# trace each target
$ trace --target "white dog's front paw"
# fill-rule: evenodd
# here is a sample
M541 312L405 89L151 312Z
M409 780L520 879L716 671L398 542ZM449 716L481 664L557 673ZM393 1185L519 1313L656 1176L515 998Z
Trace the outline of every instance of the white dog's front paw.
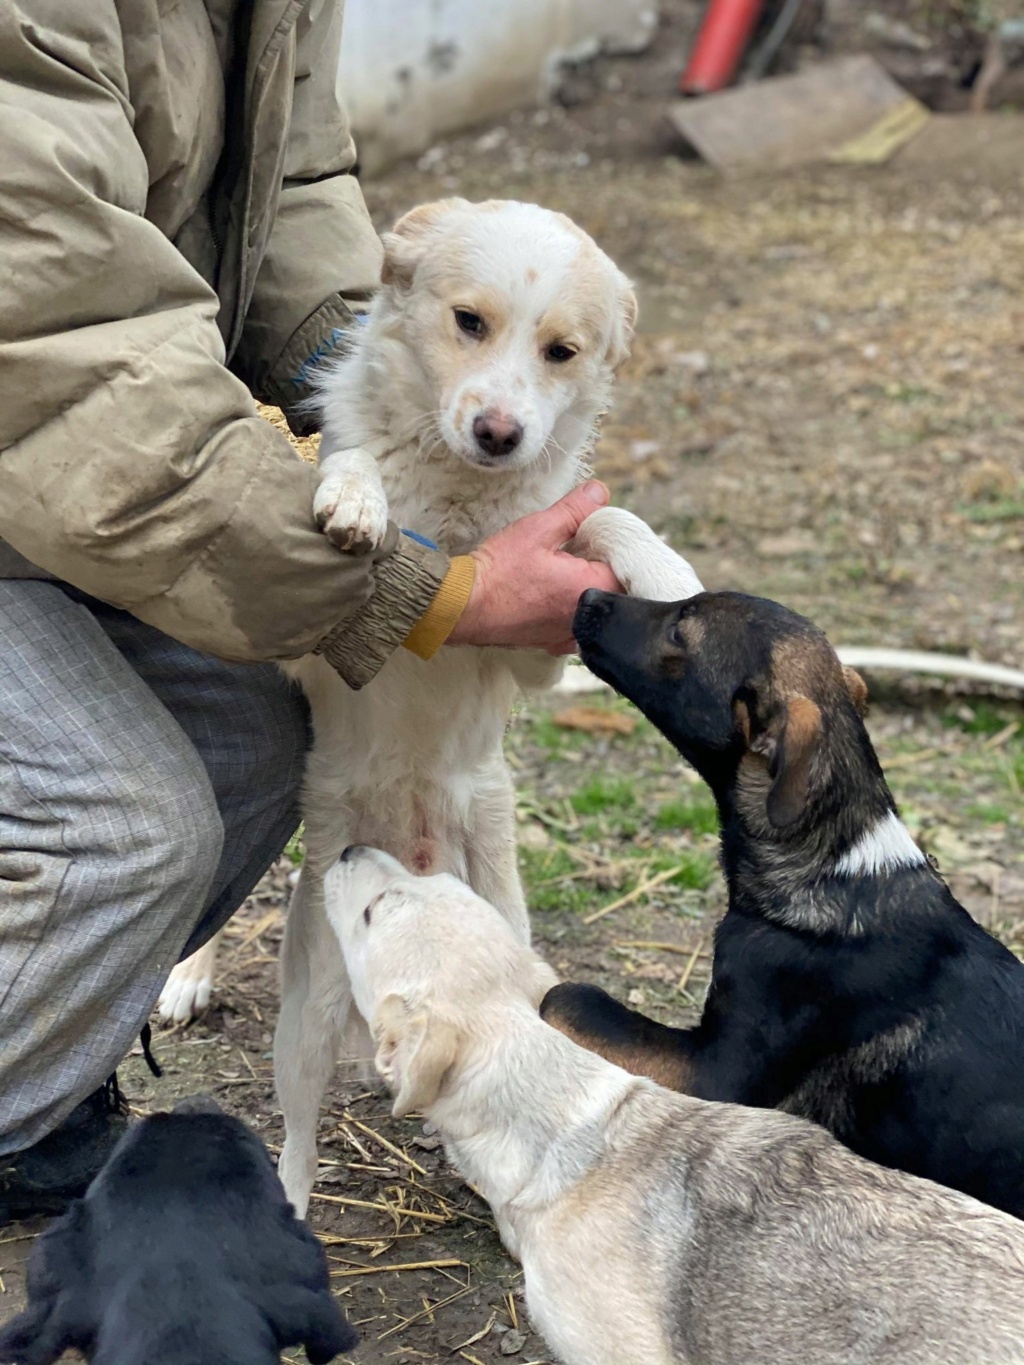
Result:
M375 477L368 477L361 472L327 470L324 475L314 497L314 516L320 528L339 549L348 553L363 554L376 550L383 542L388 526L388 507L386 498Z
M159 1017L165 1023L185 1023L202 1014L209 1006L214 978L219 934L190 957L173 968L158 1001Z
M610 566L629 595L660 601L683 600L705 591L693 567L659 538L649 526L633 514L621 508L605 507L594 512L582 523L575 537L566 548L571 552L585 558L602 561Z

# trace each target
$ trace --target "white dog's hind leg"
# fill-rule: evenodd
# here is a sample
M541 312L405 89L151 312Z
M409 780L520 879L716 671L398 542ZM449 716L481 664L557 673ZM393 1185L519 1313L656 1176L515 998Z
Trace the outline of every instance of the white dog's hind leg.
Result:
M607 507L597 510L584 521L576 535L566 548L577 556L608 563L629 595L660 601L682 600L703 592L704 588L691 565L673 550L642 520L624 509Z
M352 1009L351 992L341 950L324 912L322 879L304 869L291 899L281 959L282 1000L274 1041L275 1085L285 1124L285 1140L279 1163L279 1173L287 1195L299 1215L304 1217L318 1168L316 1134L322 1096L334 1070L339 1041Z
M530 942L529 915L518 870L517 858L514 785L502 760L474 781L473 817L467 847L468 882L474 892L499 910L525 944Z
M377 549L384 540L388 522L388 505L376 460L371 451L359 446L324 455L320 461L321 481L314 497L313 509L318 525L339 549L352 553L365 553Z
M183 1023L202 1014L209 1005L214 978L221 933L218 932L196 952L173 968L159 997L158 1006L160 1019L167 1023Z

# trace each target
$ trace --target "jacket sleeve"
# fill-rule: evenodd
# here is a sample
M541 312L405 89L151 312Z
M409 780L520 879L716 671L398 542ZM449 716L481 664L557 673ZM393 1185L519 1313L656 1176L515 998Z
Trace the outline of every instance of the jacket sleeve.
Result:
M334 651L334 660L357 686L367 679L431 603L447 570L446 556L401 537L394 526L377 556L341 556L316 529L310 516L316 472L295 457L283 436L258 418L246 387L225 368L215 295L162 234L143 218L148 171L133 130L113 4L72 7L66 32L22 19L20 6L0 6L0 126L5 146L0 203L0 258L6 263L0 286L0 535L40 568L132 613L191 646L234 660L283 660L309 652L347 620L374 622L372 659Z
M383 252L354 173L356 154L346 110L336 87L343 7L339 0L310 0L299 17L294 36L294 71L289 129L282 183L273 229L256 279L240 344L232 365L260 399L281 406L293 429L304 433L317 427L316 417L299 406L312 396L311 379L318 364L344 346L345 335L354 324L353 313L365 308L379 282Z

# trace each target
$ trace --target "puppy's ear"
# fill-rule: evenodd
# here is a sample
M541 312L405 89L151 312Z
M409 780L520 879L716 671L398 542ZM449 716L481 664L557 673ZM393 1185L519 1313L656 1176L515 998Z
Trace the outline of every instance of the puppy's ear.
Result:
M87 1212L82 1201L75 1201L61 1218L51 1224L37 1241L29 1262L27 1277L29 1305L26 1311L0 1329L0 1362L12 1362L16 1365L52 1365L70 1348L85 1352L91 1350L94 1336L93 1307L90 1279L90 1255Z
M63 1355L67 1342L55 1318L53 1301L35 1304L0 1329L0 1361L21 1365L51 1365Z
M767 801L767 815L772 826L781 829L793 824L803 813L807 803L811 763L822 737L822 718L820 709L810 698L796 694L778 707L764 732L755 738L750 745L751 752L763 754L769 761L769 772L772 782Z
M401 997L392 994L383 1000L374 1022L374 1035L379 1040L375 1066L394 1093L393 1116L401 1117L430 1105L438 1098L445 1076L455 1062L462 1043L462 1034L452 1022L420 1009L411 1011Z
M864 680L856 670L849 666L843 666L842 672L846 686L858 714L863 717L867 709L868 689Z
M635 328L638 312L638 303L632 284L622 272L616 270L616 291L615 314L607 356L608 362L614 371L618 370L629 356L635 332Z
M350 1352L360 1338L326 1287L318 1291L297 1284L282 1284L263 1290L260 1305L274 1333L279 1348L303 1344L310 1365L326 1365L340 1354ZM327 1273L325 1264L323 1274L326 1285Z
M468 201L456 197L419 206L406 213L382 239L385 251L381 275L381 283L401 291L407 290L411 285L416 268L427 252L430 240L439 223L453 210L468 205Z

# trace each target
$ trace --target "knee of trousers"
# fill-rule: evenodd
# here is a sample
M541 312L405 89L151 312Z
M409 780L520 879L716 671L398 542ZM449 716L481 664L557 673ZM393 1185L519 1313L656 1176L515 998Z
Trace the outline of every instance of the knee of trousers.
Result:
M153 755L153 767L159 771L159 781L148 782L146 772L132 774L133 799L125 802L116 843L126 838L127 847L121 849L123 874L139 891L132 898L143 912L179 926L182 943L201 909L218 868L224 841L224 826L207 772L197 752L185 741L174 751Z

